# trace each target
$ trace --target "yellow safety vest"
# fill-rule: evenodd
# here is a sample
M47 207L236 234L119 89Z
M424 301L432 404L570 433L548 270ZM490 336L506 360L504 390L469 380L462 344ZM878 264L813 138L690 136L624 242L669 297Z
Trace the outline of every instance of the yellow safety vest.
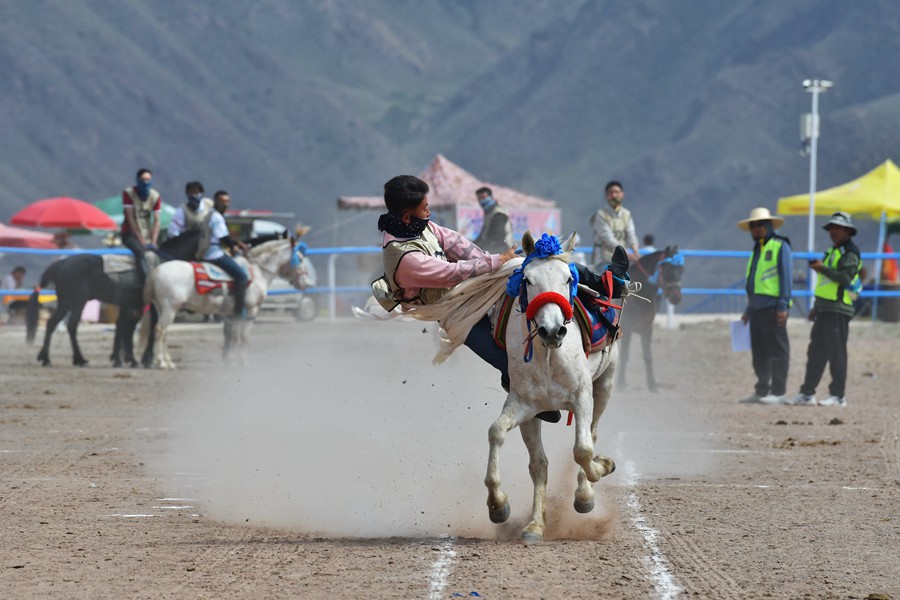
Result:
M816 297L832 301L838 300L840 293L840 299L844 304L852 305L862 287L859 273L862 267L861 259L858 264L856 273L851 281L850 285L846 288L823 274L819 273L817 277L817 283L814 294ZM834 270L838 269L839 262L844 255L843 247L838 248L832 247L826 253L823 263L826 266Z
M760 248L753 283L753 294L775 297L780 297L781 284L778 269L778 258L783 241L774 235ZM745 278L749 279L754 259L755 252L748 261Z

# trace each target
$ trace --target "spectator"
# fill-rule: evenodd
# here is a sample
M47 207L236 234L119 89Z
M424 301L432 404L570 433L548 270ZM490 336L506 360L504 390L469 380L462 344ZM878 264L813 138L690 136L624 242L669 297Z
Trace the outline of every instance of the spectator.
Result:
M857 232L848 213L840 211L833 214L823 228L828 232L833 246L826 251L823 259L810 261L809 267L818 273L814 294L815 300L808 319L813 321L807 353L807 362L804 381L798 395L788 400L788 404L799 405L846 406L845 394L847 367L847 342L849 331L849 322L854 314L853 303L861 288L860 272L863 267L859 250L851 239ZM829 396L817 402L814 394L824 372L827 363L831 377Z
M751 233L754 241L754 247L746 268L746 288L748 303L741 319L745 325L749 322L753 368L757 379L754 393L740 400L741 403L779 404L783 402L786 391L790 352L788 335L786 327L791 300L792 283L791 272L791 248L789 239L775 234L775 230L784 224L784 219L770 214L767 208L753 208L748 219L738 221L738 228Z
M17 266L0 281L0 289L5 290L10 290L23 289L23 280L27 270L22 266ZM6 307L10 320L21 311L26 309L28 302L27 298L12 296L3 296L3 303Z
M600 209L592 217L590 222L594 230L594 245L592 261L596 268L611 261L614 250L619 245L624 246L629 253L628 258L632 262L638 260L640 256L635 228L631 213L622 206L624 199L624 187L619 181L610 181L605 188L606 199L609 206Z
M500 254L509 249L514 244L509 216L506 211L499 207L492 194L492 190L486 186L476 190L476 196L484 213L481 231L474 241L475 245L488 253Z

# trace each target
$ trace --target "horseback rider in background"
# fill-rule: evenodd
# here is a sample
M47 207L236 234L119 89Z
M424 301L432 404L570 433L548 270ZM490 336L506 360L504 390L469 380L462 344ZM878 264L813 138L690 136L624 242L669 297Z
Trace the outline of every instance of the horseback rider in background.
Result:
M145 256L146 250L156 248L160 227L160 219L161 199L160 195L152 186L152 172L148 169L142 168L137 171L135 185L124 190L122 196L124 217L121 228L122 243L131 250L135 258L135 267L141 282L145 281L148 269Z

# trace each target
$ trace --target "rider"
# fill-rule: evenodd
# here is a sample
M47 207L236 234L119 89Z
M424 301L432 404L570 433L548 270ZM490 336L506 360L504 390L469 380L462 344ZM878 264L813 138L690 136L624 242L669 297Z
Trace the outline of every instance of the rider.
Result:
M152 186L152 174L149 169L143 168L137 171L135 185L124 190L122 196L124 217L121 228L122 243L131 250L135 258L135 267L141 281L146 280L147 268L145 257L146 250L156 246L158 239L160 224L161 196Z
M186 184L185 189L187 200L183 205L177 208L167 231L168 235L172 238L193 230L198 230L200 233L196 257L202 257L205 253L210 244L208 223L213 211L213 202L203 196L204 191L202 184L198 181L191 181Z
M221 246L225 246L234 252L245 249L247 245L242 242L231 238L223 214L217 210L211 210L208 222L209 244L202 259L218 266L228 273L234 280L233 288L235 297L234 308L234 316L240 319L244 317L245 293L248 281L247 273L231 256L227 255Z
M388 212L380 216L378 226L384 233L382 246L385 276L373 283L373 291L380 304L389 312L401 303L430 304L438 301L454 286L469 278L498 270L503 264L515 256L515 244L502 254L487 254L457 232L431 222L428 198L429 186L423 181L411 175L402 175L393 178L384 185L384 200ZM501 372L501 386L509 390L508 359L506 352L493 341L491 321L486 314L470 331L464 343L479 356ZM620 260L613 274L622 279L626 278L627 262L625 257L624 268ZM542 419L555 422L561 418L557 410L537 415ZM579 265L579 275L584 272L586 280L590 281L589 270ZM624 248L616 254L624 258Z

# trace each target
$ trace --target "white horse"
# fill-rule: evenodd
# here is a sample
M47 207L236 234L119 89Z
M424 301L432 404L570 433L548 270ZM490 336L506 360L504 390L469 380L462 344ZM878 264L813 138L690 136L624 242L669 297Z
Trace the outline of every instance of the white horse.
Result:
M570 256L574 246L574 236L570 237L564 250L555 237L545 235L536 244L529 231L523 238L522 247L529 258L511 260L498 273L474 278L459 285L439 303L423 307L409 307L412 315L419 319L439 321L444 331L444 347L434 361L441 362L463 341L472 323L484 314L486 302L492 304L507 284L506 277L516 267L509 284L524 299L522 312L512 311L505 336L509 361L510 389L500 416L489 428L489 458L485 483L488 489L487 501L491 522L503 523L511 513L507 495L500 490L499 454L508 432L518 426L530 455L529 469L534 486L531 520L521 533L524 541L542 541L545 527L545 501L548 462L541 439L541 421L534 416L542 411L569 410L574 414L575 426L574 460L580 466L574 502L575 511L586 513L594 509L594 491L591 484L615 470L613 459L593 455L597 424L610 398L618 357L618 347L613 332L604 350L585 356L579 324L572 320L573 280L576 275L570 267ZM527 352L522 351L524 339Z
M194 268L191 262L177 260L163 263L148 275L144 289L144 304L153 304L158 314L158 322L152 327L150 310L142 318L141 342L146 344L143 360L145 366L156 365L163 369L175 369L176 365L167 351L167 330L179 310L187 309L196 313L221 315L229 319L233 313L234 301L232 293L226 288L218 291L225 293L197 293ZM244 257L237 257L237 262L247 270L250 279L245 294L246 319L232 319L226 329L225 355L232 347L239 347L243 356L253 320L265 299L269 286L276 275L281 275L297 289L304 289L311 284L305 258L292 239L276 239L251 248ZM154 355L154 337L156 342Z

